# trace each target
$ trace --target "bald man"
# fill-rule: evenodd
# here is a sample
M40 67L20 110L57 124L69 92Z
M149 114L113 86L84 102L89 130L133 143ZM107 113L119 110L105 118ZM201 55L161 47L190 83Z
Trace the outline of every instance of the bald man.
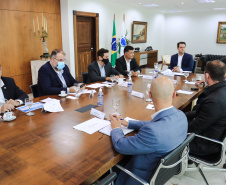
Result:
M152 98L155 108L155 113L151 116L153 120L149 121L131 121L127 122L117 115L114 116L110 115L109 116L111 120L111 125L112 129L111 134L113 145L117 152L127 155L131 155L131 157L124 167L148 182L155 168L159 162L160 158L164 156L181 144L185 139L187 135L187 130L188 124L187 119L185 115L182 111L175 109L172 105L172 100L175 96L174 86L172 80L166 77L160 77L152 81L151 88L149 94L150 98ZM123 172L120 172L118 177L116 181L116 185L140 185L140 183L129 176ZM129 129L133 129L138 130L138 133L133 136L125 137L125 136L121 128L121 125L128 127Z

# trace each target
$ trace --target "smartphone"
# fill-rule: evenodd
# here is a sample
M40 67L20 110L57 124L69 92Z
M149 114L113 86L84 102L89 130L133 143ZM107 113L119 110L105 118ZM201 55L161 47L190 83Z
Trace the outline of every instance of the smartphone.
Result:
M84 87L85 85L85 84L84 82L81 86L80 84L80 88Z
M199 90L199 88L191 88L191 90Z

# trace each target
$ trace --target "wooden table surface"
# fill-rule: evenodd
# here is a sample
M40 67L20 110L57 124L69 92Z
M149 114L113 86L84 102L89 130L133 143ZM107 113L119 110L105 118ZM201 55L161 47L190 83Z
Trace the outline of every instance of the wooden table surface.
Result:
M80 96L79 100L73 100L59 97L55 95L36 98L36 102L48 97L59 99L65 112L53 113L45 113L40 111L40 109L34 111L36 115L30 117L18 110L13 111L17 117L14 121L8 122L0 122L0 185L17 184L41 185L66 184L90 184L122 159L123 155L117 153L114 149L110 137L97 132L91 135L72 128L75 125L92 118L89 111L81 113L74 110L90 104L96 105L97 101L97 93L95 93L94 98L90 99L88 94L84 94ZM112 88L104 88L104 104L103 108L98 108L107 114L115 112L112 105L112 98L116 97L120 98L120 104L118 111L124 117L130 117L139 120L149 120L154 111L145 108L149 104L145 100L133 96L127 93L127 88L116 85ZM201 89L190 95L179 94L174 100L173 104L176 108L183 109L203 91ZM152 81L139 77L133 77L133 90L145 93L147 84ZM195 85L185 85L183 81L184 77L177 76L173 78L179 82L174 89L180 89L188 90ZM190 74L188 80L195 78L196 74ZM142 71L149 74L150 68Z

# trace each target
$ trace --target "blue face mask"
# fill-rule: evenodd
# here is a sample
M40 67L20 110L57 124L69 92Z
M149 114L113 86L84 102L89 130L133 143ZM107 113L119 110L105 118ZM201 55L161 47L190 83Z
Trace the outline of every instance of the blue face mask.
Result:
M63 62L58 62L58 66L55 67L59 70L61 70L65 67L65 63Z

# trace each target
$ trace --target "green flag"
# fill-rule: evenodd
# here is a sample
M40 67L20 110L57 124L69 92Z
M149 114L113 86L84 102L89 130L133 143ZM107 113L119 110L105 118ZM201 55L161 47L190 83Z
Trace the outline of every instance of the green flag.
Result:
M116 35L115 22L115 18L113 21L113 30L112 39L111 54L111 64L114 68L116 62L117 56L117 50Z

